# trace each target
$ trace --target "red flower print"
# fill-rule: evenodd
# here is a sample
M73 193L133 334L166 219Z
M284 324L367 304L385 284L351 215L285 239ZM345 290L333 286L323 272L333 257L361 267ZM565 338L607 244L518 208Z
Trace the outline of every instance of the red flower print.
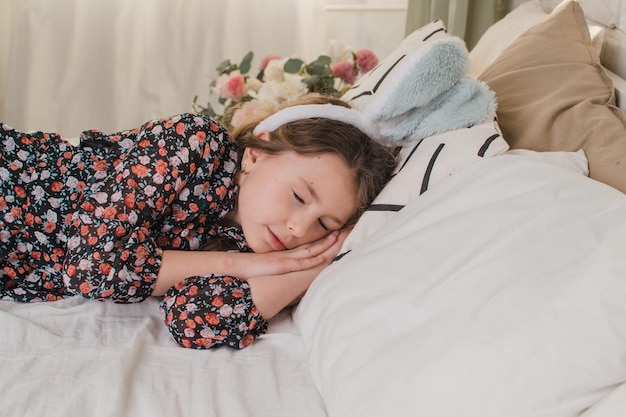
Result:
M224 185L220 185L222 186L217 187L215 191L218 196L223 199L227 194L228 190L227 189Z
M188 209L193 213L197 213L199 210L199 206L195 203L190 203Z
M56 224L52 222L47 222L44 227L44 228L47 233L51 233L55 230L56 226Z
M87 238L87 243L89 246L93 246L98 242L98 238L95 236L91 236Z
M92 212L94 209L94 207L92 203L88 202L84 202L81 204L81 208L86 211L88 212Z
M244 348L250 345L254 340L254 336L250 334L247 334L240 340L239 345L240 348Z
M184 221L187 217L187 212L183 210L177 210L175 213L175 220L178 221Z
M160 174L165 175L167 171L168 165L168 163L163 160L158 160L156 163L155 167L155 171Z
M103 236L107 235L108 229L107 225L105 224L101 224L96 230L98 236Z
M22 198L26 197L26 192L24 188L19 186L15 186L14 189L15 192L18 197Z
M105 275L108 275L112 269L111 265L107 263L103 263L98 266L100 271Z
M117 212L116 208L112 207L106 207L101 214L102 218L110 219L114 219Z
M54 192L59 192L63 188L63 184L61 182L57 181L53 181L51 185L50 184L50 189Z
M105 160L97 160L99 161L95 162L93 166L95 171L105 171L107 166L107 161Z
M127 184L131 187L135 189L137 189L139 188L137 183L133 178L129 178L127 181Z
M102 298L107 298L114 294L115 292L115 290L114 289L110 289L101 293L100 296Z
M245 293L240 289L237 289L232 292L232 296L235 298L239 298L243 297Z
M17 218L22 216L22 209L18 207L13 207L11 210L11 214L14 218L18 219Z
M84 282L79 285L79 291L83 294L87 294L91 291L93 287L90 283Z
M147 258L148 254L148 251L146 247L142 245L141 245L137 247L136 252L138 258L143 259Z
M196 328L196 324L195 321L191 320L186 320L185 322L185 326L188 328L194 329Z
M181 122L176 125L176 132L178 135L182 135L182 134L185 130L185 124Z
M206 322L210 325L215 326L220 322L219 318L218 318L216 313L212 312L207 314L206 313L205 318Z
M215 296L211 302L211 306L212 305L215 307L220 307L224 304L223 299L221 296Z
M136 200L136 195L134 194L129 194L125 196L124 201L126 206L130 208L134 208Z
M148 171L147 167L141 164L137 164L133 166L132 165L131 171L136 175L141 178L145 177L148 173Z
M165 124L165 128L167 129L171 128L174 124L174 121L172 119L168 119L166 123Z
M185 296L183 295L179 295L176 299L175 304L179 306L185 304L187 300Z
M149 146L150 146L150 141L146 139L142 140L138 143L139 148L140 147L145 148Z
M199 142L204 142L206 139L206 133L204 131L200 131L196 133L196 136Z
M198 346L208 347L212 342L213 344L213 340L209 338L197 338L194 343Z
M198 295L198 287L194 285L189 288L189 295L193 297Z
M164 199L163 197L159 197L155 202L155 206L157 210L161 210L163 207L165 203Z

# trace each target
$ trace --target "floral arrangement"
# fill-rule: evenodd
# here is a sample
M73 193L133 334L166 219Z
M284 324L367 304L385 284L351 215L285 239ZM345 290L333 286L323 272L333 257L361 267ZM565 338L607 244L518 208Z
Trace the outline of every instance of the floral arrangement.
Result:
M256 76L250 75L254 53L247 53L238 65L227 59L217 67L218 77L210 83L210 95L216 94L220 112L216 110L210 102L203 106L198 104L198 95L193 100L193 110L214 118L229 129L237 125L248 116L259 111L271 112L308 94L323 94L340 96L352 86L358 78L378 65L378 59L374 53L367 49L352 51L340 44L331 44L331 52L327 55L321 55L309 64L298 58L284 58L277 55L266 56L261 62Z

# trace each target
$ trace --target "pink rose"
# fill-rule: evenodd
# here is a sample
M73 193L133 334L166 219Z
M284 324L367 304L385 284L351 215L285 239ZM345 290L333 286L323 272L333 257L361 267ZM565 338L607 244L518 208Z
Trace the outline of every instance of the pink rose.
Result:
M216 82L216 89L220 97L237 101L241 100L242 97L246 95L247 91L244 76L237 70L227 74L220 76Z
M282 57L278 55L269 55L264 58L263 59L260 65L259 69L260 71L264 71L267 66L268 63L273 60L282 59Z
M355 70L354 65L351 61L340 61L332 64L331 66L333 77L337 77L346 83L351 85L355 82L356 78L356 74Z
M236 127L244 121L255 115L255 114L259 109L259 104L257 100L253 100L249 101L246 101L233 115L231 122L232 127Z
M366 73L368 72L378 65L378 59L372 51L368 49L362 49L355 52L356 58L356 62L357 66L362 73Z

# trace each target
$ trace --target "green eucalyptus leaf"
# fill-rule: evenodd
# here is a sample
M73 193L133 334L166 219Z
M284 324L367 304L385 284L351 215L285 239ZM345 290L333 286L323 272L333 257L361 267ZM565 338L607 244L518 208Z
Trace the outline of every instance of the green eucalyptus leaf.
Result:
M331 58L329 56L325 55L320 55L315 61L323 65L330 65L332 62Z
M302 81L304 83L308 86L310 87L314 87L320 80L322 78L317 75L311 75L313 76L303 78Z
M249 71L251 67L251 63L254 56L253 52L251 51L246 54L242 60L239 65L239 69L242 74L247 74Z
M225 73L228 73L233 64L231 63L230 59L228 59L223 61L217 66L217 68L216 69L219 75L221 75Z
M337 93L337 91L334 87L334 78L332 77L322 77L319 81L316 86L316 92L323 94L329 95L333 95Z
M301 68L304 63L301 59L294 58L290 58L285 62L283 70L287 73L295 74L299 73Z

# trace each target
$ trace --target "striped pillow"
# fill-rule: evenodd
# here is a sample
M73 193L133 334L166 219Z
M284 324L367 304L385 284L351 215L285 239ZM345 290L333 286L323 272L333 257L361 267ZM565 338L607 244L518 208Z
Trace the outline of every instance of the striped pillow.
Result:
M444 132L398 148L399 162L395 175L370 206L359 220L343 245L339 257L343 256L377 230L397 212L410 202L437 184L469 164L484 158L501 154L510 148L501 135L495 115L489 120L471 127Z

